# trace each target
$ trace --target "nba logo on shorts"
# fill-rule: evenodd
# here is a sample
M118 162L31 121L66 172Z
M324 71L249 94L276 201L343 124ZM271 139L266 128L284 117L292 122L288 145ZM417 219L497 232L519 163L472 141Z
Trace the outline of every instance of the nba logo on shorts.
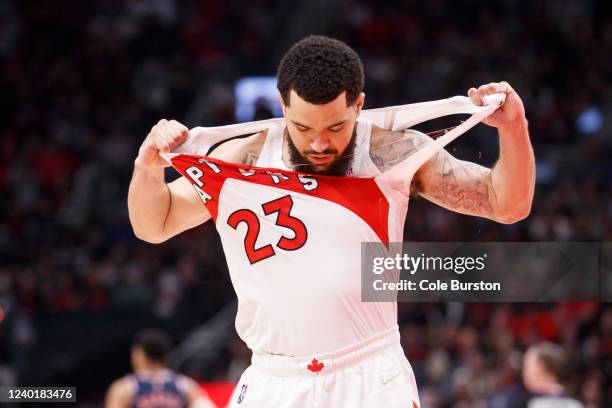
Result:
M244 399L246 392L247 388L247 384L243 384L241 388L241 390L237 400L237 403L240 404Z

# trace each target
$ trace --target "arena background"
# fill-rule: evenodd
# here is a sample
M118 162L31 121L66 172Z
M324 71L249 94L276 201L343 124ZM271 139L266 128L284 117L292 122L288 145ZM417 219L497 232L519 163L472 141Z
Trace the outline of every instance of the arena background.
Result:
M0 1L0 384L76 386L80 407L99 407L110 382L129 371L129 348L135 334L144 327L162 327L172 335L176 347L171 364L204 384L214 383L226 392L249 362L250 354L234 332L235 297L214 226L210 222L158 246L136 240L127 218L126 195L138 146L159 118L174 118L188 126L234 124L234 85L241 77L274 75L279 59L291 44L310 33L328 34L347 41L362 57L366 72L366 108L438 99L466 93L469 87L500 80L509 81L524 101L537 160L537 189L530 217L511 226L451 213L422 200L411 201L404 240L443 241L612 241L612 4L608 1L462 1L384 2L362 0L266 1L174 1L170 0L46 1ZM612 406L612 308L610 304L567 302L555 304L539 303L400 303L401 342L417 376L423 407L501 407L521 393L521 356L526 347L544 339L561 344L570 357L569 390L590 407ZM497 156L496 131L481 125L449 147L456 156L491 166Z

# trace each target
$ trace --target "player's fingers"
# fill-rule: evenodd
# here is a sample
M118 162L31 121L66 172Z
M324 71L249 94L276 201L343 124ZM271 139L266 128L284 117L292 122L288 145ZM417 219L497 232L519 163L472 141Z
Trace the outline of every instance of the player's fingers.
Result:
M181 144L186 140L188 133L188 129L177 121L173 120L161 120L154 128L153 137L153 142L161 152L166 152L172 150Z
M491 94L499 93L503 93L507 95L513 91L510 85L506 81L502 81L498 83L492 83L485 85L482 87L482 91L486 93L483 96Z
M174 123L170 122L166 129L169 136L169 140L170 151L181 145L186 139L187 132L183 128L182 126L178 125L178 122Z
M492 94L496 92L496 85L498 84L492 83L488 83L490 84L483 85L478 88L478 92L481 98L488 95Z
M172 139L173 139L170 128L167 125L167 123L164 123L156 129L154 139L154 143L159 150L163 152L167 152L171 150L172 146Z
M147 136L148 139L153 139L156 135L158 130L166 121L165 119L161 119L154 125L152 127L149 132Z
M482 99L479 94L477 89L475 88L470 88L468 91L468 95L475 105L482 105Z
M189 131L189 129L185 126L179 122L175 120L171 120L169 123L173 130L173 134L177 135L176 136L177 143L180 144L184 143L187 138Z
M505 81L501 81L500 83L501 89L500 93L501 92L505 93L506 95L510 95L511 93L515 92L511 85L507 82Z
M188 128L184 125L176 120L170 120L169 123L171 125L175 128L181 131L188 131Z
M493 93L505 93L507 89L508 88L507 83L499 82L501 83L497 83L491 84L490 92Z

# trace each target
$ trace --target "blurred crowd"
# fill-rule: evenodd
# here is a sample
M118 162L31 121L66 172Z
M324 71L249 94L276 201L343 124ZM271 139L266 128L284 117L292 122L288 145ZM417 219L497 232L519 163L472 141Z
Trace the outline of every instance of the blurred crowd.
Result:
M612 351L612 307L602 308L596 303L530 304L503 304L475 303L427 304L416 308L406 303L400 305L403 347L417 377L422 407L518 407L527 393L521 385L524 353L528 347L543 341L550 341L562 346L565 362L559 380L566 388L566 392L581 401L588 407L610 406L610 358Z
M287 3L271 0L209 2L190 0L71 1L45 2L28 0L0 2L0 288L0 383L20 382L32 368L31 353L53 352L44 340L55 335L41 329L53 319L75 316L74 325L110 311L140 314L171 327L176 341L234 297L215 230L209 224L156 247L135 240L127 216L126 195L136 151L151 127L161 118L174 118L190 126L233 124L232 86L241 75L274 75L278 59L276 43L300 18ZM441 210L421 199L412 200L406 225L405 240L436 241L612 241L612 63L612 5L604 0L502 1L491 4L471 0L418 2L334 1L338 8L324 33L347 41L362 57L366 72L366 108L438 99L465 93L469 87L500 80L509 81L525 103L537 163L538 185L530 218L509 226ZM595 407L611 403L612 311L610 305L589 303L569 304L401 304L400 309L404 345L421 387L423 407L501 406L520 390L520 356L527 346L543 339L558 342L569 353L574 369L568 383L573 394ZM497 158L497 139L482 125L455 145L459 157L489 165ZM212 81L225 97L209 98L205 115L191 115ZM226 351L235 368L248 357L238 345ZM232 378L237 370L229 368L201 377ZM77 369L64 366L63 377L77 381ZM205 122L189 121L201 116Z

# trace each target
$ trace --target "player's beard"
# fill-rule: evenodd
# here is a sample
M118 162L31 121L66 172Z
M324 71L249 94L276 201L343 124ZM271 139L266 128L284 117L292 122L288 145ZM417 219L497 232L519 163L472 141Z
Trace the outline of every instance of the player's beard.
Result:
M331 163L331 165L323 170L317 170L315 165L309 162L300 152L292 141L292 140L289 134L287 138L288 142L288 147L291 163L296 171L306 173L339 176L347 176L353 162L355 148L356 146L356 136L357 126L355 125L350 141L342 154Z

